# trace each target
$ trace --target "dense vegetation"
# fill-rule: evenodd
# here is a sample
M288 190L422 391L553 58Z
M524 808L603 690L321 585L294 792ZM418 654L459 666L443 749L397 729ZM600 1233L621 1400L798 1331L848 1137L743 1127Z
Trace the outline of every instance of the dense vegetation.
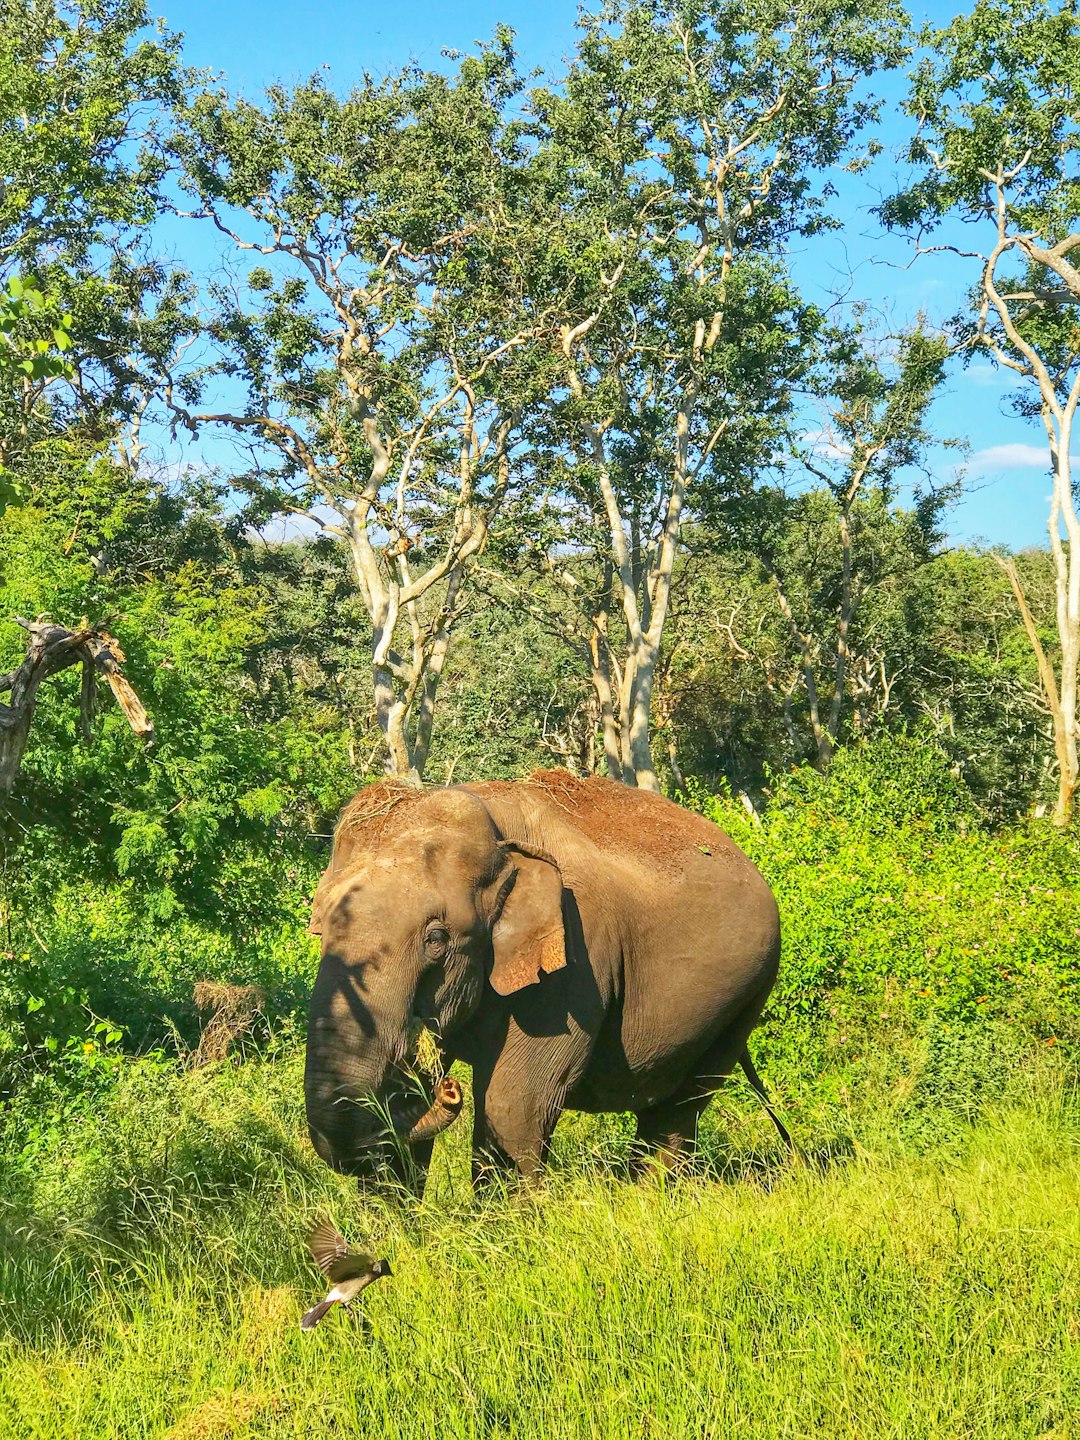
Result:
M724 1183L686 1181L665 1191L643 1190L596 1169L585 1144L567 1136L556 1175L533 1202L470 1207L466 1159L456 1138L439 1154L431 1200L418 1208L364 1206L298 1143L297 1067L275 1057L182 1082L159 1071L135 1076L96 1111L93 1140L72 1129L36 1149L35 1220L23 1223L0 1261L4 1297L0 1424L25 1437L309 1436L316 1427L333 1435L476 1436L530 1432L543 1436L695 1435L944 1437L1069 1433L1078 1393L1075 1262L1079 1192L1074 1125L1058 1083L1041 1072L1015 1083L956 1152L897 1157L865 1102L849 1109L860 1150L824 1172L779 1167L765 1128L729 1098L710 1149L725 1162ZM394 1257L395 1279L372 1290L363 1317L336 1316L308 1337L296 1325L313 1287L297 1234L298 1219L325 1208Z
M983 0L941 33L917 35L892 0L813 0L795 15L764 0L610 4L585 21L567 73L530 89L505 31L440 74L408 69L338 94L322 78L244 101L184 68L181 46L134 0L15 0L0 22L0 696L0 747L9 744L29 619L110 632L157 732L148 748L73 666L43 679L11 790L0 794L0 1433L24 1436L429 1435L1067 1436L1080 1408L1077 1289L1080 844L1076 823L1080 538L1068 455L1080 380L1076 323L1080 37L1071 7ZM561 1122L552 1175L537 1196L470 1197L464 1123L441 1142L426 1201L361 1200L315 1159L304 1134L300 1084L306 1001L318 954L304 925L338 810L359 784L390 769L434 782L519 775L553 763L668 792L727 828L771 880L784 918L784 970L752 1049L803 1152L789 1163L751 1094L735 1081L705 1116L700 1174L651 1192L626 1185L626 1117ZM800 289L808 255L838 222L837 176L876 163L874 76L910 69L908 183L879 212L894 229L988 225L995 259L947 327L878 324L865 305ZM977 352L1015 373L1018 411L1043 416L1055 456L1048 549L954 547L944 539L957 481L924 483L939 461L931 408L952 368ZM389 1251L398 1272L358 1318L301 1338L294 1322L311 1291L302 1231L322 1208ZM196 1066L198 981L259 985L262 1008L225 1061ZM209 283L164 264L159 219L214 232L235 284ZM205 459L180 463L177 433Z
M785 971L753 1048L805 1158L793 1166L749 1090L733 1083L704 1119L702 1174L658 1191L628 1185L629 1120L567 1116L558 1129L551 1177L533 1200L470 1197L466 1121L441 1142L424 1204L365 1200L313 1157L301 1105L303 985L316 959L297 914L231 946L209 925L141 918L104 887L95 908L57 906L44 939L96 1014L132 1014L150 1037L164 1011L189 1038L159 1024L137 1059L124 1052L128 1035L94 1025L64 1041L64 1012L54 998L28 1018L57 1043L7 1101L0 1153L4 1226L0 1424L26 1436L305 1435L316 1421L334 1433L488 1435L526 1427L550 1436L621 1435L647 1411L658 1434L1026 1436L1066 1425L1077 1404L1077 1043L1080 1038L1080 894L1076 840L1036 825L993 833L934 746L890 742L837 754L827 776L802 768L780 782L760 828L729 798L700 800L737 834L778 888L786 936ZM363 1318L302 1338L295 1322L313 1294L302 1229L323 1209L394 1258L396 1279L372 1293ZM211 974L276 982L272 1014L224 1064L191 1069L190 979Z

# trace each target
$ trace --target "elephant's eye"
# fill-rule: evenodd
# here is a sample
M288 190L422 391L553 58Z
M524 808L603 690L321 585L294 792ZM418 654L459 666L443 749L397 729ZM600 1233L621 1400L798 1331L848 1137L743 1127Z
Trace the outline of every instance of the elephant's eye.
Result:
M427 930L424 941L426 954L430 958L437 959L442 957L445 953L449 944L450 937L448 931L443 927L434 924Z

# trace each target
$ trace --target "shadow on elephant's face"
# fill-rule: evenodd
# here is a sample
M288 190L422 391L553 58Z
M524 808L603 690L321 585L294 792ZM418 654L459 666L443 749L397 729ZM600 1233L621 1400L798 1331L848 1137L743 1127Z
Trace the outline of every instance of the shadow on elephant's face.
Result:
M482 907L483 876L456 863L452 846L427 847L406 856L379 856L341 882L321 903L323 951L310 1009L305 1089L312 1140L323 1159L350 1174L370 1171L380 1132L394 1127L392 1107L409 1089L408 1071L417 1035L425 1025L437 1035L450 1034L474 1013L484 989L489 938Z

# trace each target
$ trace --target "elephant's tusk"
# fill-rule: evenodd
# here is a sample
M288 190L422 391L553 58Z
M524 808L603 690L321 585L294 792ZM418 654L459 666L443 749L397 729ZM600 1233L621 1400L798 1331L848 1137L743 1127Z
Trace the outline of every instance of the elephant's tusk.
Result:
M462 1111L463 1098L460 1083L451 1077L445 1075L436 1086L432 1105L407 1133L407 1144L414 1145L433 1138L449 1127Z

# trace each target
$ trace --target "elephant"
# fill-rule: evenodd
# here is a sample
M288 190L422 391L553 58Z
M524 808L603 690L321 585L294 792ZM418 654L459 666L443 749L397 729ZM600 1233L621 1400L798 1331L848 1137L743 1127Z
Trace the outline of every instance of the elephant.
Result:
M434 1031L446 1066L458 1059L471 1067L474 1094L473 1179L500 1167L533 1178L543 1165L558 1117L565 1109L636 1114L635 1168L678 1165L691 1156L698 1118L725 1077L740 1062L765 1105L770 1106L746 1045L776 979L780 952L779 913L771 890L751 861L718 826L658 794L600 778L547 769L520 781L488 781L426 788L391 779L370 784L346 807L336 829L332 857L315 893L310 930L321 937L321 958L310 1005L304 1086L309 1133L319 1155L339 1171L362 1177L373 1175L381 1133L364 1100L375 1098L393 1115L419 1025ZM412 1148L421 1187L431 1151L431 1138Z

